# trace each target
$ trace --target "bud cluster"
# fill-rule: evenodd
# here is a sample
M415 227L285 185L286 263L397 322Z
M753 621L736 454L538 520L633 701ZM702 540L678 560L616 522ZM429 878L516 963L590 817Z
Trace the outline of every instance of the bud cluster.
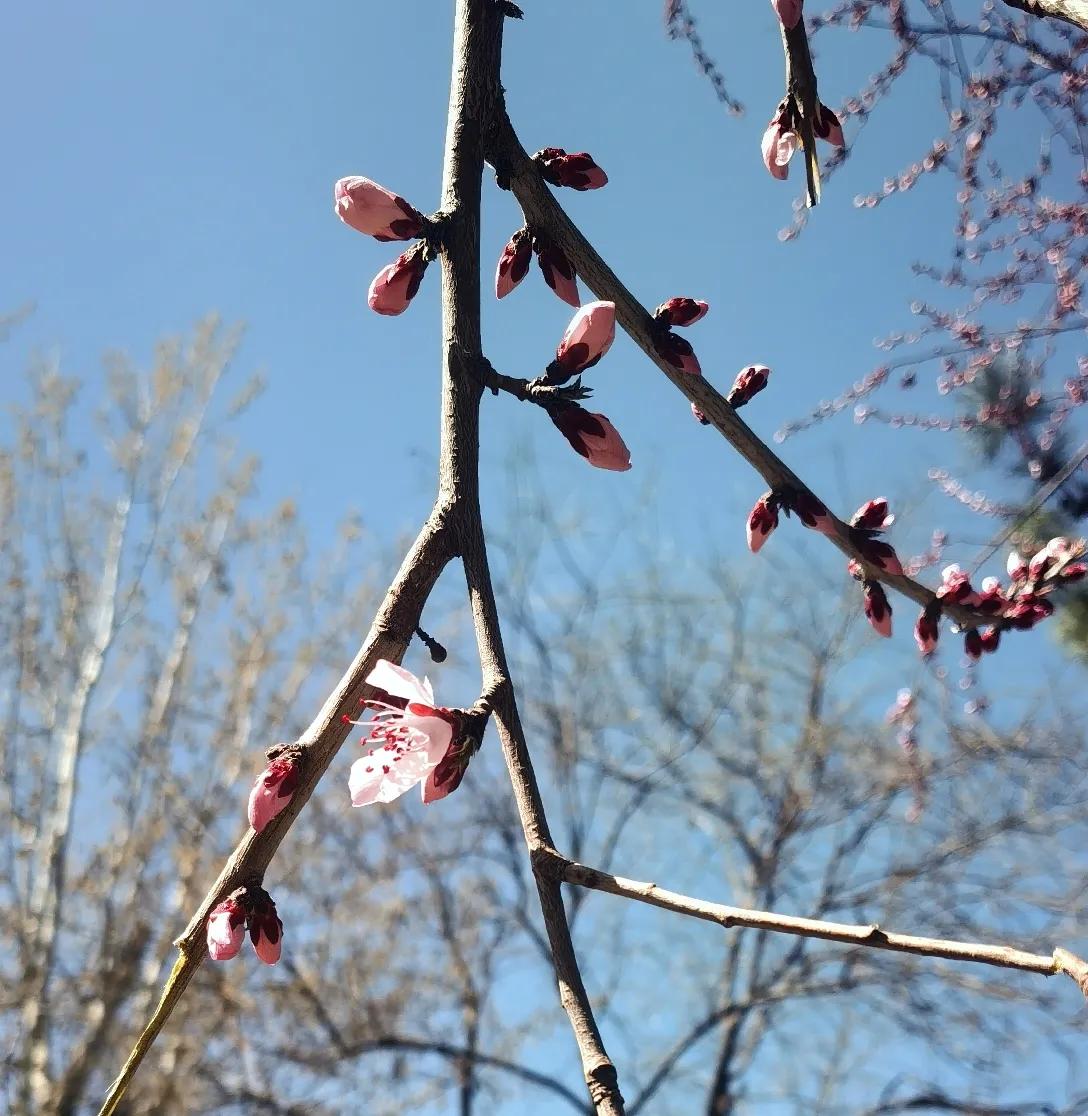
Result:
M211 960L220 961L232 958L240 951L247 927L256 955L266 964L275 965L281 957L283 927L272 898L261 886L253 885L239 888L210 912L207 923L207 946Z

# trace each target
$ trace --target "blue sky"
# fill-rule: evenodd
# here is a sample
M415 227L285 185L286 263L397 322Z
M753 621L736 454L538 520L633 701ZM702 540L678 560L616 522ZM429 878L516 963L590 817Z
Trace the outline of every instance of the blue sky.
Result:
M261 499L295 498L317 548L350 509L381 539L392 539L419 520L431 503L437 438L439 325L437 268L403 318L382 319L365 308L367 284L397 251L351 232L332 213L332 182L344 175L365 173L429 212L437 206L448 84L452 4L410 0L389 4L146 5L14 4L7 13L0 79L8 160L0 184L1 312L33 300L37 310L3 350L4 395L19 396L21 369L34 352L55 353L95 398L103 350L118 347L145 362L157 337L184 332L211 309L247 327L237 378L259 369L269 388L238 427L242 446L262 456ZM504 72L511 114L525 146L590 150L611 177L607 190L561 199L617 272L649 307L674 294L706 298L712 313L688 333L708 376L724 389L744 364L768 363L775 379L744 416L768 441L780 424L839 392L879 362L873 338L909 324L909 302L935 293L908 271L913 258L944 259L952 214L949 178L940 176L873 212L858 212L852 201L913 160L942 129L928 74L913 76L869 125L798 242L778 241L801 182L772 183L758 155L761 132L782 92L779 36L768 5L693 3L705 39L749 113L737 120L723 113L683 46L664 39L659 1L551 0L526 4L527 19L508 25ZM542 416L508 398L484 399L484 514L504 512L506 464L516 446L531 445L561 504L639 509L639 493L652 493L651 522L678 566L711 550L744 564L743 518L765 486L712 431L698 427L675 391L622 336L587 380L632 450L635 469L624 476L592 470L569 450ZM966 522L924 481L925 468L959 461L955 439L856 426L844 418L784 444L784 458L843 515L875 494L898 497L903 516L894 536L903 554L922 548L936 525L973 544L993 533L990 522ZM497 369L530 376L546 364L571 314L544 286L535 270L501 305L485 298L484 346ZM836 105L886 57L883 37L865 32L826 40L818 59L824 100ZM987 681L1008 683L1028 663L1032 680L1068 671L1043 635L1032 635L986 666ZM483 227L485 290L504 241L521 222L514 201L487 183ZM906 602L897 607L897 640L875 649L870 669L885 678L888 701L914 671ZM787 524L769 545L819 548ZM911 408L938 406L931 377L924 376ZM1034 143L1034 121L1023 111L1023 138Z

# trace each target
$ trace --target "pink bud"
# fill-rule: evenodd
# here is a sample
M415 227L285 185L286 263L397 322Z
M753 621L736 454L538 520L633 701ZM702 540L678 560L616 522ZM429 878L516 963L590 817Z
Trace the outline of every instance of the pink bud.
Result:
M537 255L538 264L545 281L561 300L576 308L580 306L580 297L577 286L575 269L561 249L555 245L544 242L541 236L537 235L534 239L533 247Z
M727 396L727 400L735 409L745 405L757 394L763 390L767 385L771 371L769 367L762 365L751 365L744 369L738 374L730 391Z
M803 0L771 0L772 7L785 29L790 30L796 27L802 16Z
M892 609L885 592L879 582L869 580L864 585L864 612L871 625L878 634L884 637L890 637L892 633Z
M1067 582L1075 582L1084 578L1088 572L1088 566L1084 563L1071 563L1063 568L1059 575L1062 581Z
M889 514L887 500L882 497L870 500L856 511L850 521L851 526L870 531L881 531L886 529L894 523L894 516Z
M334 211L345 224L380 241L410 240L420 236L424 230L425 222L421 214L398 195L364 177L354 176L340 179L334 186Z
M917 644L922 655L927 656L933 653L937 645L939 636L939 613L935 614L927 608L922 611L915 625L914 636Z
M679 371L694 375L701 375L701 367L692 347L685 339L672 332L665 332L655 336L655 345L658 355L672 367Z
M792 513L797 516L803 525L826 535L833 536L836 532L833 520L825 505L809 492L805 491L797 491L790 494L787 506Z
M556 186L567 187L582 191L597 189L607 184L607 176L587 152L568 154L563 148L545 148L532 156L545 180Z
M980 645L983 652L988 653L993 653L998 649L1000 641L1000 629L996 627L990 627L980 636Z
M253 829L259 833L288 805L298 784L298 770L294 757L282 756L271 761L255 782L250 794L248 804L248 818Z
M865 559L885 572L894 575L903 575L903 569L896 553L890 545L878 539L872 538L864 538L856 541L858 548Z
M571 320L556 351L556 362L568 377L583 372L597 363L609 349L615 337L615 304L607 301L596 301L582 306Z
M631 468L630 453L618 432L604 415L589 412L576 404L568 403L549 409L549 415L553 422L577 453L586 458L590 464L606 470L623 472Z
M370 308L379 314L393 316L403 312L417 293L427 266L427 261L421 252L409 250L379 272L370 286L368 300Z
M964 644L966 656L976 661L981 658L983 651L983 644L981 636L977 629L973 628L966 631Z
M769 493L759 499L753 508L747 520L746 526L747 544L750 551L755 553L760 550L769 536L777 527L779 522L778 507L777 502L773 494Z
M837 115L830 109L821 103L818 107L815 119L813 123L813 129L816 136L837 147L845 147L845 141L840 121Z
M246 916L243 904L233 898L228 898L214 908L209 915L207 925L207 944L209 955L212 960L219 961L233 958L238 952L244 939L244 933Z
M511 292L522 280L528 272L532 250L531 238L526 229L521 229L513 235L505 247L498 261L495 280L496 298L501 299Z
M798 146L797 135L787 128L782 121L777 118L769 123L762 140L762 152L765 165L771 176L781 181L787 179L789 170L788 164Z
M709 305L706 301L683 297L674 297L659 305L653 314L654 320L667 327L687 327L699 321L709 311Z
M1007 571L1010 578L1014 581L1020 581L1026 579L1028 575L1028 565L1017 551L1012 551L1007 560Z
M945 601L970 607L979 603L980 598L973 590L968 576L957 564L946 566L942 573L942 584L936 591L936 596Z
M263 889L251 888L250 893L254 895L251 904L249 919L250 937L256 953L262 962L269 965L277 964L281 956L282 940L282 923L277 914L275 905L270 896Z
M706 417L704 413L695 403L691 403L690 406L693 417L702 425L708 425L709 421Z

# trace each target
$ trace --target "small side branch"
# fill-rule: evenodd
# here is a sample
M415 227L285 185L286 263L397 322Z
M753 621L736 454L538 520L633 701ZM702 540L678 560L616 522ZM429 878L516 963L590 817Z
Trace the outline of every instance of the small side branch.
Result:
M539 872L571 884L623 897L677 913L715 923L725 928L748 928L946 960L970 962L1050 976L1062 973L1073 979L1088 999L1088 963L1065 949L1055 948L1050 955L1032 953L1011 947L929 938L886 931L877 925L853 925L734 907L691 897L661 888L655 884L622 878L569 860L551 848L534 852L534 864Z
M1088 32L1088 0L1003 0L1006 5L1033 16L1058 20L1075 27L1084 32Z

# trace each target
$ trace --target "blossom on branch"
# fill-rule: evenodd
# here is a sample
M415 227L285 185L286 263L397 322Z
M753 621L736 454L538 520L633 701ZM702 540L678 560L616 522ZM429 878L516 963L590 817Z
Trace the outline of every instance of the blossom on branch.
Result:
M271 760L252 788L248 802L248 818L253 829L259 833L289 804L298 784L297 754L286 754Z
M769 173L777 180L787 180L789 171L788 164L799 146L799 137L784 121L779 114L769 122L762 140L762 153L764 163Z
M561 248L547 240L541 234L533 234L533 249L536 253L539 267L546 283L561 300L576 308L580 306L580 297L576 281L575 269Z
M727 396L727 400L735 409L745 405L767 386L771 372L769 367L762 365L751 365L742 370L737 376Z
M368 303L371 309L380 314L389 316L398 315L404 311L417 293L428 263L423 245L417 245L401 255L391 264L381 270L372 282L368 294Z
M556 351L555 370L549 369L548 383L560 383L592 367L607 353L615 338L615 304L608 301L597 301L583 305L571 320Z
M670 331L665 331L655 336L655 347L658 354L667 363L676 370L693 375L701 375L701 367L692 347L686 339Z
M496 297L501 300L520 283L528 272L532 253L532 239L527 229L523 227L514 234L504 248L497 265L495 280Z
M794 29L802 18L803 0L771 0L771 4L780 21L787 30Z
M864 590L863 594L865 615L874 630L883 637L890 638L892 634L892 607L882 586L878 581L868 580L864 584Z
M549 147L536 152L532 157L546 181L558 187L567 187L582 191L597 189L607 184L608 177L587 152L567 153L563 148Z
M375 713L374 719L363 723L370 729L362 744L373 744L368 753L352 765L349 777L349 787L352 805L358 807L377 802L391 802L413 786L424 781L446 756L453 741L457 718L452 711L436 705L429 680L420 681L408 671L386 660L379 660L367 678L366 683L383 691L386 700L366 702Z
M209 955L214 961L229 960L238 954L245 935L246 911L244 905L236 898L232 896L216 906L209 915L207 925L207 944Z
M822 103L818 105L813 125L814 134L821 139L836 147L845 147L845 140L840 121L836 113Z
M631 467L630 453L621 436L605 415L587 411L575 403L566 403L548 408L549 417L575 451L596 467L611 471L628 471Z
M930 605L922 610L916 623L914 633L915 640L922 655L928 657L936 648L939 637L940 608Z
M421 214L397 194L364 177L350 176L338 180L334 187L334 211L343 222L352 228L383 242L414 239L422 235L427 223Z
M275 965L281 958L283 924L277 913L275 904L267 892L260 888L250 888L249 932L254 949L261 961L269 965Z
M884 531L894 523L895 516L890 514L887 499L880 497L868 501L854 513L849 522L852 527L876 533Z
M239 951L248 925L251 940L258 957L266 964L275 964L280 959L282 944L282 924L271 896L261 887L254 885L238 889L210 912L206 928L208 952L211 959L218 961L232 959Z
M778 500L773 492L768 492L757 502L750 513L746 523L747 546L754 554L760 550L771 533L777 528L779 523Z
M687 297L672 297L657 307L653 314L654 320L665 327L686 327L694 324L703 318L709 310L709 305L706 301L694 299Z

